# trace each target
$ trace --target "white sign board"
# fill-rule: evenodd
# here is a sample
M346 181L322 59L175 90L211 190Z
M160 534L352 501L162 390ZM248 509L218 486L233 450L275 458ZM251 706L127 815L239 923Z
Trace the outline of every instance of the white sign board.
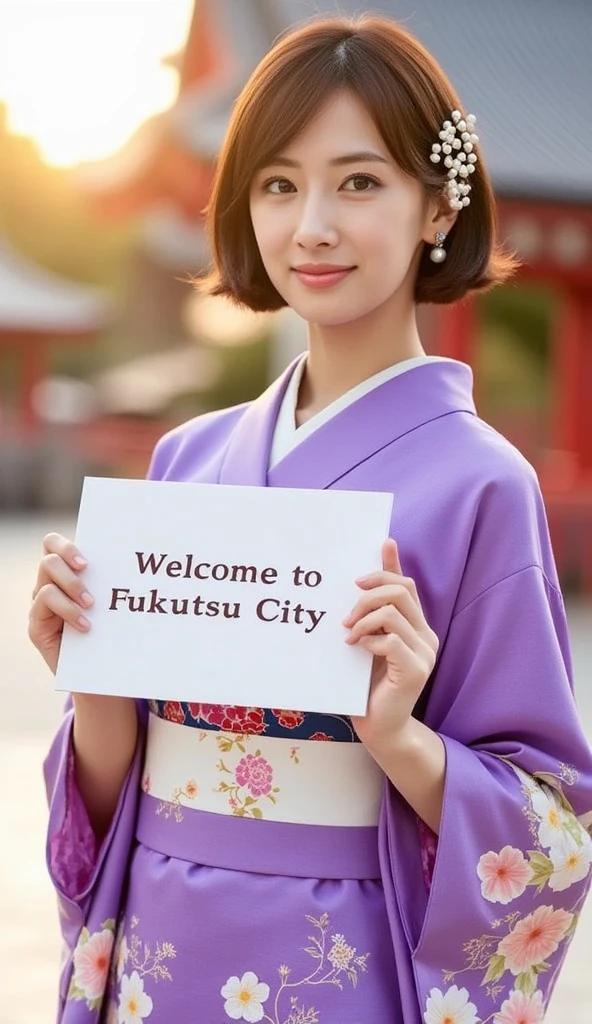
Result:
M69 691L342 714L365 714L372 657L365 650L345 644L347 631L342 624L361 594L353 580L381 567L381 544L388 535L393 496L388 494L88 478L84 483L75 542L89 563L83 577L96 602L87 614L93 626L85 635L65 626L55 688Z

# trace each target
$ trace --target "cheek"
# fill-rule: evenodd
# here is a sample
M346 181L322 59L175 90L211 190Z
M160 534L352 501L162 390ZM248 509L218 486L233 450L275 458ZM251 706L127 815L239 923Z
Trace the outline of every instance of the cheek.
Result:
M261 252L272 251L283 243L283 239L285 232L282 226L282 217L275 215L273 210L254 207L251 211L251 222L256 240Z
M419 219L414 209L404 204L387 204L383 207L377 207L358 221L355 226L351 225L351 235L360 249L374 259L384 261L390 264L408 260L414 252L421 236Z

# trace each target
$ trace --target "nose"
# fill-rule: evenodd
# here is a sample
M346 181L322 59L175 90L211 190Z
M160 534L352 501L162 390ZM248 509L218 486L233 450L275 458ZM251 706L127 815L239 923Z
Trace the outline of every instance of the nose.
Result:
M331 214L330 204L323 202L322 197L310 195L303 203L300 209L300 213L294 233L294 242L303 249L313 249L320 246L334 247L338 241L338 233Z

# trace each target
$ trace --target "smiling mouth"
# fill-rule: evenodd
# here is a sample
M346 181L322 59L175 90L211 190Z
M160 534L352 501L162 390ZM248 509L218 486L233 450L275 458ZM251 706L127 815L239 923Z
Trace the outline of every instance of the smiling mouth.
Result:
M292 269L297 272L312 274L338 273L353 269L353 265L313 264L303 264L294 266Z
M346 267L319 267L305 266L303 267L294 267L293 271L296 275L299 281L306 286L314 288L327 288L339 283L347 277L352 271L356 269L354 266Z

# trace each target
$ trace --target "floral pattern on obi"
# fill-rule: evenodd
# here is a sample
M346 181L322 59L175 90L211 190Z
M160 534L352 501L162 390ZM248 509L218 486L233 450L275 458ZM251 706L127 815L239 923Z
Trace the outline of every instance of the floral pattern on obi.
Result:
M464 966L442 970L444 985L454 981L458 975L476 975L476 983L492 1001L492 1012L485 1020L494 1024L542 1024L545 1013L544 997L539 985L540 975L553 969L552 959L558 950L572 939L585 893L581 891L564 906L556 906L554 896L587 879L592 866L592 839L581 820L577 818L564 792L564 786L577 782L577 771L572 767L561 763L557 776L536 772L532 777L510 763L520 780L525 798L524 812L532 839L532 849L522 850L510 845L483 853L475 867L483 899L504 908L521 898L521 909L504 911L491 921L489 932L464 942L460 959ZM424 1015L425 1024L479 1024L482 1020L467 988L454 984L446 989L432 988L427 999ZM545 889L549 890L548 902L525 903L522 898L531 893L538 895Z
M150 711L159 717L178 724L202 729L247 735L262 735L303 740L350 742L360 742L348 717L329 714L307 713L286 709L216 705L177 701L149 700Z
M156 815L178 822L184 821L188 809L242 817L312 825L377 826L384 787L384 774L361 743L342 743L287 739L283 737L205 729L179 729L168 720L151 714L149 722L142 781L143 791L153 798Z

